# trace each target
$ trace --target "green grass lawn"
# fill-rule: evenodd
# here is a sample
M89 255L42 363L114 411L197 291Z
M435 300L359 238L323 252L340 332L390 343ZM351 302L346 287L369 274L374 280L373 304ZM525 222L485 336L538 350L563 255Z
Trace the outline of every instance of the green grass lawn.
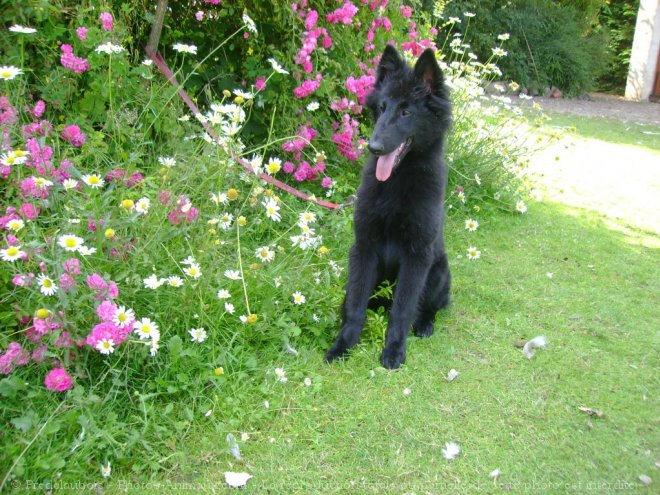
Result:
M579 116L565 113L551 112L545 112L552 118L548 122L549 126L570 130L574 130L577 135L588 138L592 138L614 143L642 146L653 150L660 151L660 126L656 125L627 122L609 118Z
M656 483L659 439L658 408L659 377L657 296L660 292L660 251L629 243L621 233L608 230L597 214L550 204L533 204L526 215L496 214L487 216L473 238L475 246L483 246L481 259L472 262L462 255L466 249L456 235L463 227L457 219L448 221L448 246L454 278L453 305L438 316L436 334L430 339L409 338L407 363L394 373L377 367L383 328L382 318L372 314L359 347L345 363L324 364L322 348L301 348L299 357L284 354L272 365L283 367L288 375L275 420L256 429L242 425L252 438L241 443L242 461L233 460L226 447L225 432L197 431L176 448L184 451L172 470L158 475L161 483L196 483L201 492L216 493L226 490L224 471L245 471L252 474L246 493L390 494L419 493L528 493L651 493ZM550 344L529 360L513 344L542 334ZM452 440L462 447L461 455L452 462L443 458L442 448ZM603 417L590 416L578 409L583 406L601 410ZM122 472L116 472L110 490L122 488ZM638 479L643 473L655 479L650 487L644 487ZM452 367L461 373L451 384L444 379ZM502 471L498 481L488 478L494 469ZM311 378L312 386L302 384L305 377Z

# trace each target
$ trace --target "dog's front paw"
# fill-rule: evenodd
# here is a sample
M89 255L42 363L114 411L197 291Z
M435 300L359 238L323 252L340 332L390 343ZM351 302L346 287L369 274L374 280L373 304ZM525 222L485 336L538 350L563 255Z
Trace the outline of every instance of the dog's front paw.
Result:
M406 353L405 346L389 346L385 347L382 353L381 358L381 363L384 368L391 369L398 369L405 360Z
M342 342L338 341L333 344L333 345L326 353L325 358L328 363L330 363L338 359L345 357L348 350L346 346Z

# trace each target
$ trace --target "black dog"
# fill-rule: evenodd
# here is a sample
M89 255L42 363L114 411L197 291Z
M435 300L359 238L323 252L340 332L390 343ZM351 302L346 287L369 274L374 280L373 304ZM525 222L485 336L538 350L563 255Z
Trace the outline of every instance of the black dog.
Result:
M447 175L442 156L444 138L451 120L451 107L443 76L431 48L423 52L413 69L404 62L394 48L388 45L380 59L374 88L366 101L377 122L368 146L371 155L364 169L354 215L355 243L350 250L349 277L343 308L343 323L339 336L325 356L329 362L342 356L357 343L365 321L367 308L384 304L391 308L385 346L381 358L382 366L391 369L398 368L405 360L406 340L411 324L416 336L432 336L436 312L449 303L450 275L443 237L444 211L443 206ZM397 280L393 301L369 300L374 288L383 282Z

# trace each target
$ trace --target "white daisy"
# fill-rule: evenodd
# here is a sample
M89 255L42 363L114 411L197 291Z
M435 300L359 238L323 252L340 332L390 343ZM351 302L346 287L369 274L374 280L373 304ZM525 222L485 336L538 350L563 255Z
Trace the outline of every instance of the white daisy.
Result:
M193 329L189 330L189 334L191 335L191 341L193 342L200 343L204 342L207 338L207 333L204 328L195 328L197 329Z
M234 218L232 214L225 212L219 219L219 225L222 230L228 230L231 226Z
M240 90L241 89L234 89L234 94L239 97L246 99L244 100L249 100L253 98L254 97L253 93Z
M11 246L7 248L0 250L0 258L4 261L13 262L24 257L26 253L20 249L20 246Z
M225 289L220 289L217 293L217 297L220 299L227 299L231 298L231 295L229 291Z
M9 31L22 34L32 34L37 32L37 30L33 28L19 25L16 24L9 27Z
M167 284L172 287L182 287L184 283L183 279L180 277L173 275L174 276L169 276L166 280Z
M479 225L478 221L477 221L473 219L468 219L465 224L465 228L469 231L474 232L472 231L476 231Z
M223 275L231 280L239 280L242 278L239 271L235 270L226 270Z
M121 306L116 309L113 319L114 324L121 328L124 328L132 323L135 319L135 312L131 309L127 309L123 306Z
M35 186L42 190L44 190L49 187L53 185L53 182L49 180L42 177L36 177L34 176L30 178L32 178L34 182Z
M62 182L62 186L67 190L75 189L78 185L78 181L74 179L66 179Z
M12 66L0 66L0 79L8 80L12 80L18 75L23 74L22 70L16 67Z
M139 321L135 321L133 324L133 331L139 336L140 340L143 340L151 338L154 339L159 339L160 335L159 329L157 324L148 318L143 318Z
M281 166L282 160L278 158L274 157L275 158L270 158L266 165L265 170L267 174L272 176L281 170Z
M268 61L271 65L273 69L277 72L281 74L289 74L289 72L284 69L274 58L269 58Z
M181 53L197 54L197 47L194 45L190 45L181 43L177 43L173 45L173 49L178 52Z
M263 202L263 206L265 207L266 211L266 216L277 223L282 219L279 213L280 207L274 199L270 199Z
M307 108L308 111L312 111L312 112L317 110L320 108L320 104L317 101L313 101L308 104L306 108Z
M24 226L25 224L23 220L19 219L11 219L13 220L9 220L6 224L6 229L11 231L16 232L20 231Z
M228 202L228 198L226 193L222 192L216 194L215 193L211 193L211 201L217 205L222 204L227 204Z
M525 213L527 211L527 207L524 201L522 200L521 200L516 203L516 210L521 213Z
M81 255L86 256L91 255L97 252L97 248L93 247L88 247L83 245L78 248L78 251Z
M114 339L107 339L103 338L105 339L100 339L97 343L96 348L101 354L108 355L113 353L115 349L114 344Z
M176 165L176 161L173 157L169 157L165 156L166 157L160 157L158 158L158 162L162 165L169 168L173 167Z
M154 290L158 288L165 283L166 280L160 278L155 275L157 274L153 274L143 280L144 287Z
M258 34L257 30L256 25L252 19L246 14L248 13L243 13L242 20L249 32L250 31L256 35Z
M299 226L303 226L302 225L306 226L310 223L314 223L316 220L316 216L313 212L307 211L299 214L299 223L298 221Z
M191 256L188 256L187 258L181 261L180 260L180 264L187 265L191 265L196 264L196 260Z
M233 304L226 302L224 303L225 311L230 314L234 314L235 310L235 308Z
M284 369L280 368L275 368L274 373L276 377L276 381L283 382L281 383L286 383L287 379L285 375L286 375L286 371Z
M480 258L481 252L475 247L469 247L467 251L467 258L471 260Z
M297 291L292 295L293 299L293 303L297 305L301 305L305 303L306 299L304 295L298 291Z
M63 247L66 251L73 252L78 251L83 244L84 240L78 236L66 234L59 237L57 243L59 246Z
M154 339L152 339L150 347L150 354L151 356L155 356L160 346L159 345L159 341Z
M102 477L107 478L111 475L111 466L109 461L106 466L102 465L101 466L101 471Z
M530 193L531 198L535 201L539 202L542 201L542 195L541 191L537 190L532 190Z
M96 174L89 174L81 177L82 181L89 186L94 189L98 189L104 185L105 181L100 175Z
M41 293L48 296L54 295L57 292L58 288L54 281L49 277L44 274L40 274L37 278L37 282L39 286Z
M150 207L150 202L149 198L145 197L143 197L138 200L135 204L135 211L138 213L143 215L147 213Z
M192 263L191 265L187 267L183 270L186 275L194 279L199 279L202 275L202 273L199 265L195 263Z
M274 258L276 253L267 246L263 246L258 248L255 252L255 255L262 261L267 262L271 262Z

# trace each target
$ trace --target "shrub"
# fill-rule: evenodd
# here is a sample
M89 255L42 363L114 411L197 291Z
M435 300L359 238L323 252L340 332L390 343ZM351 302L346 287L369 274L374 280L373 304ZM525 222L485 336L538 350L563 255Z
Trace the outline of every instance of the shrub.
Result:
M302 347L326 348L337 326L347 245L350 241L350 212L325 210L275 190L237 164L236 153L248 158L253 167L339 199L355 191L359 144L368 132L359 110L379 53L393 34L386 26L385 13L410 30L401 41L409 58L431 44L434 28L421 21L414 24L408 7L380 2L323 6L314 25L333 38L333 47L314 48L311 73L299 49L308 38L313 10L298 2L298 12L256 4L265 21L224 5L210 7L228 33L212 46L192 46L198 33L182 22L165 46L177 76L202 105L203 112L193 118L181 106L175 92L130 42L129 24L142 32L131 6L112 13L79 8L54 16L19 8L9 19L25 14L37 33L12 33L3 43L8 55L1 63L22 69L3 78L0 120L1 141L0 285L2 292L0 347L0 414L6 427L0 464L7 477L47 481L108 473L108 464L152 473L177 460L177 447L194 424L224 433L259 427L283 398L287 374L272 365ZM528 148L523 134L529 127L506 95L512 89L502 87L500 96L485 96L482 85L499 74L492 55L483 65L471 58L464 39L439 53L454 99L456 120L447 150L452 179L448 201L454 212L482 219L492 204L522 211L519 176ZM296 35L277 44L259 33L277 28L277 17L286 18ZM319 184L327 166L339 184L325 189ZM196 118L214 127L221 137L218 143L203 132ZM289 362L289 378L302 382L293 362ZM466 247L474 223L465 231Z
M568 2L562 5L546 0L520 0L505 3L490 0L485 2L459 1L447 2L445 16L452 16L460 20L466 10L477 13L476 17L463 19L463 28L476 54L483 58L487 58L496 42L495 36L499 33L506 33L511 36L508 45L509 56L502 60L499 64L505 78L516 81L531 94L542 94L546 88L557 87L568 95L578 95L591 89L597 76L604 70L606 41L604 33L593 30L586 17Z

